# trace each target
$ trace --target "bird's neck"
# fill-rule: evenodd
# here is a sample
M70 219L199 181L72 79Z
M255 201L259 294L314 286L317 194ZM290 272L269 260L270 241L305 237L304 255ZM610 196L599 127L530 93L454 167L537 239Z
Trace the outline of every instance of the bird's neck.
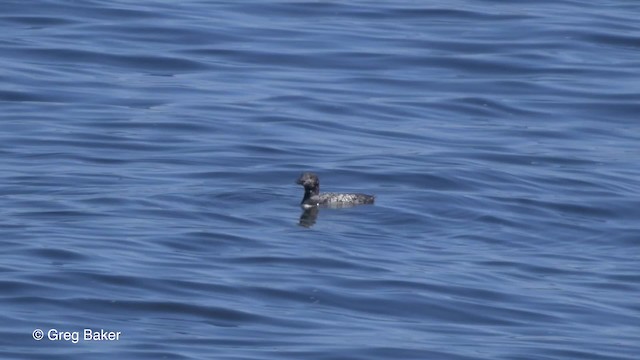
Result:
M314 186L316 187L305 188L305 190L304 197L302 201L303 203L309 199L311 197L319 194L319 185Z

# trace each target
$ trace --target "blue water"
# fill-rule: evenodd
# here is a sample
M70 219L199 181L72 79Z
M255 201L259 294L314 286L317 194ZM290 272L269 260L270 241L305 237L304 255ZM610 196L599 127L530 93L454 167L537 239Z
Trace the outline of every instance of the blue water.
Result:
M326 1L133 1L15 0L0 3L0 358L5 359L582 359L637 360L640 350L640 4L634 1ZM300 220L302 189L293 182L303 170L319 173L323 190L376 194L376 205L342 209L321 209L313 221ZM119 340L84 340L83 329L120 332ZM81 333L79 341L48 339L51 330ZM32 339L35 329L43 329L43 340Z

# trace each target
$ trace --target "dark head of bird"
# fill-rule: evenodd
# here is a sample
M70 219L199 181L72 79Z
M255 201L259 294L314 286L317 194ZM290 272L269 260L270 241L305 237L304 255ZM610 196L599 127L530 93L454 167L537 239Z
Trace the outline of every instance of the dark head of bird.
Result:
M306 172L301 174L299 178L297 179L296 183L303 186L306 191L310 191L315 194L319 194L319 179L317 175L310 172Z

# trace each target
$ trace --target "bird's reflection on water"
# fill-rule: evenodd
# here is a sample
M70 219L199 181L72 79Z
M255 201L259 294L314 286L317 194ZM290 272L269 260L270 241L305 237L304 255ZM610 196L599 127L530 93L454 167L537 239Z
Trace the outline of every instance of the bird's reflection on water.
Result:
M304 227L309 228L313 226L316 223L319 212L319 208L317 207L313 207L305 209L304 209L300 217L299 221L299 225Z
M330 209L334 209L351 208L357 205L351 204L338 203L334 204L322 206L316 206L307 208L303 208L303 212L301 213L299 221L299 225L305 227L309 228L316 224L319 213L321 208Z

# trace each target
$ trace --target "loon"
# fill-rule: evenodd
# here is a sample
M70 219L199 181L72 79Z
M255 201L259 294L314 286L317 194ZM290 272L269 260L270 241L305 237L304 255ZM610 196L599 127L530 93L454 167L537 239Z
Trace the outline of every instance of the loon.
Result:
M348 207L357 205L370 204L374 204L375 196L357 193L353 194L327 193L319 194L320 185L318 176L314 173L306 172L301 174L296 183L303 186L305 191L301 204L302 207L306 209L317 207Z

